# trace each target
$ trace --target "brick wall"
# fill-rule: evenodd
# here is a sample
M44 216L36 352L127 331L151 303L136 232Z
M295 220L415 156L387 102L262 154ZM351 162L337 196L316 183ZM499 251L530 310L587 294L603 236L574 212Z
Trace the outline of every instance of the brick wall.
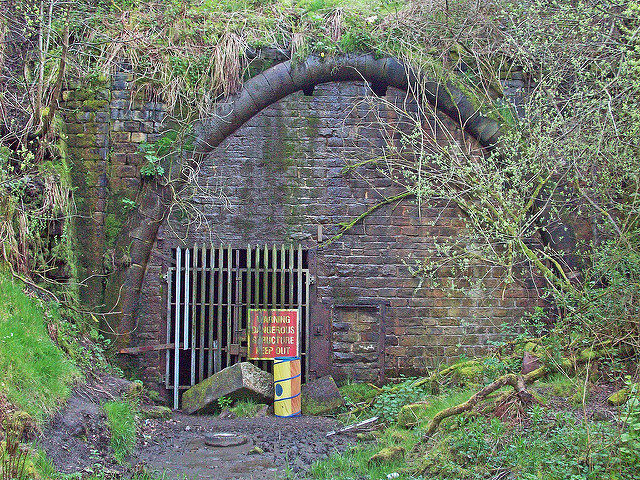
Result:
M422 282L410 273L409 264L423 257L436 240L448 242L466 234L460 214L455 208L425 202L420 206L408 199L378 208L336 242L326 241L339 231L339 223L362 214L385 197L402 191L370 164L345 174L345 160L356 160L382 143L383 132L366 105L358 103L367 92L364 84L348 83L319 86L311 97L297 93L265 109L217 147L202 163L198 178L201 189L196 192L192 202L200 208L209 224L187 228L186 220L177 218L162 226L145 277L137 330L138 344L164 344L166 328L165 285L163 278L172 247L208 243L242 248L257 244L300 243L313 254L312 270L316 280L312 288L312 300L331 316L331 331L324 332L331 342L331 369L335 377L365 380L422 372L431 365L484 352L490 341L502 338L502 323L518 324L521 314L539 301L535 290L527 279L505 290L499 282L499 272L482 265L475 267L474 277L483 280L485 289L454 279L462 291L445 288L454 281L451 272L442 271L440 286ZM140 357L140 369L149 382L162 380L164 352L148 352ZM117 136L123 140L120 165L128 165L133 137ZM146 119L125 120L116 109L110 120L127 130L127 122L138 121L141 129ZM390 89L385 100L402 103L405 94ZM392 119L395 113L379 104L379 114ZM460 140L461 134L451 125L449 130Z
M124 251L116 252L115 245L132 205L140 193L141 182L140 173L143 158L138 149L139 144L146 141L153 143L158 139L166 115L162 104L150 101L142 95L135 92L133 75L124 65L109 78L84 81L71 85L63 92L63 104L61 109L67 134L67 148L71 170L75 201L78 209L76 223L79 258L79 275L81 282L81 298L85 304L93 307L103 305L107 311L116 299L105 296L105 277L126 261Z

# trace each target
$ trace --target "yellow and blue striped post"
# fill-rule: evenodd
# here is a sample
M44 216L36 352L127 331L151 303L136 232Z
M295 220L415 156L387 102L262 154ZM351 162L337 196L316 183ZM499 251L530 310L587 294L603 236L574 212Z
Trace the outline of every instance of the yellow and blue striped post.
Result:
M279 357L274 359L274 412L276 417L292 417L301 415L301 399L300 395L301 389L301 369L299 357Z

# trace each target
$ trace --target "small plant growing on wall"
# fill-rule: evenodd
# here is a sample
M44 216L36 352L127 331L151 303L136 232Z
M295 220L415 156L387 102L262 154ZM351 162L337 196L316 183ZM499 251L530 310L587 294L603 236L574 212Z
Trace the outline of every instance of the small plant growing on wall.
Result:
M140 144L139 149L143 154L145 159L145 164L141 167L140 174L144 177L151 177L162 176L164 173L164 167L160 163L160 157L159 157L155 147L147 142L145 142Z

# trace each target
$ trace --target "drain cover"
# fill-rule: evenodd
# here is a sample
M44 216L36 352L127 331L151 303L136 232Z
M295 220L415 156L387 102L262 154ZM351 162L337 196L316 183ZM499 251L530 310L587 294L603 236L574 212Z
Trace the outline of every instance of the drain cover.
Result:
M231 433L211 433L204 435L204 441L205 445L209 446L218 447L230 447L242 445L247 442L247 438L242 436Z

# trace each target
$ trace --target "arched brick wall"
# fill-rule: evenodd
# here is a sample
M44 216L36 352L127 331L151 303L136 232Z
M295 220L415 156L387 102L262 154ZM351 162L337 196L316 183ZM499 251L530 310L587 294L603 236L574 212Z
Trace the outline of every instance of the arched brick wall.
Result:
M485 289L470 284L464 293L446 288L454 279L451 272L442 271L442 285L421 284L421 280L410 273L410 261L422 258L434 241L448 242L467 232L456 208L425 204L420 207L411 200L391 203L375 211L337 241L328 243L339 223L361 214L383 199L402 191L390 179L369 165L346 174L342 167L364 150L373 153L382 142L382 127L370 119L368 104L359 101L371 92L363 82L331 83L316 87L312 97L297 92L264 109L212 150L200 165L200 192L192 199L203 211L210 226L188 228L180 219L168 219L160 228L144 278L136 342L141 345L166 343L166 284L164 279L173 247L211 244L242 248L250 244L301 243L310 254L315 282L310 292L314 305L312 321L322 326L321 334L329 345L327 367L311 365L312 374L332 373L336 377L363 380L423 372L428 366L483 352L490 341L502 338L502 323L517 325L522 313L540 301L529 278L504 290L498 279L500 272L479 264L472 273ZM146 352L138 360L148 382L159 382L164 374L164 352ZM465 148L481 148L472 141L443 116L451 132ZM406 93L390 87L385 98L390 102L404 102ZM380 116L393 116L373 97Z

